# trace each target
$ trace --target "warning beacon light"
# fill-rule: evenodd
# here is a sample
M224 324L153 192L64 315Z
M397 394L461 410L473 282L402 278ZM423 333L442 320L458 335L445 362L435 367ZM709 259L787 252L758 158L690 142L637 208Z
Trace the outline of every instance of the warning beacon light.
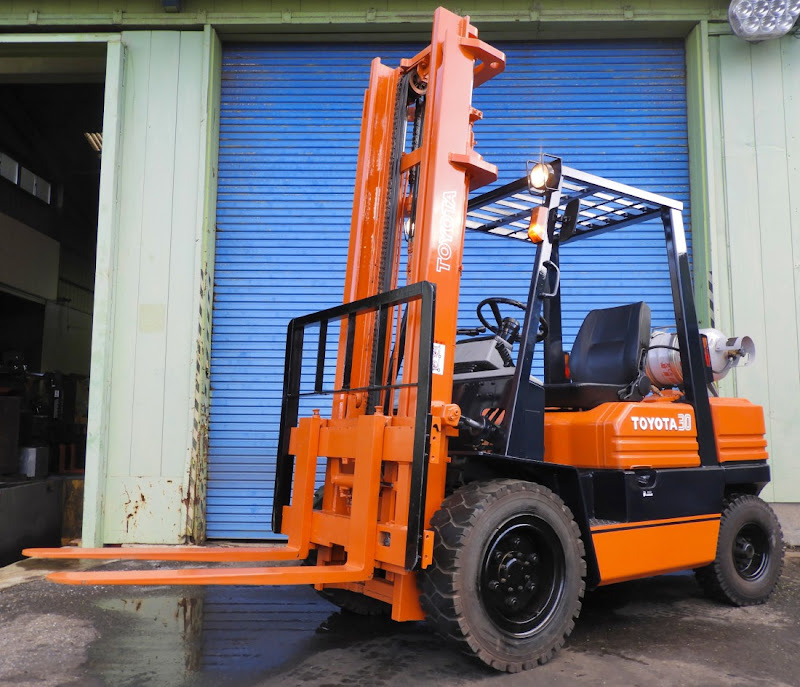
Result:
M536 244L542 242L547 231L548 217L548 208L544 206L539 206L532 212L528 232L528 236L531 241Z

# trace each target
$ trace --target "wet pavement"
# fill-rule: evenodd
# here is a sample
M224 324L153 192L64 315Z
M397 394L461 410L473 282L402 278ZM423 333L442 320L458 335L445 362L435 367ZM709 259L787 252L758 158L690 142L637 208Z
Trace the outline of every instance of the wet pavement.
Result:
M565 649L548 665L517 675L498 674L442 644L422 623L399 624L341 613L306 587L62 587L31 576L44 567L55 569L53 562L26 561L4 571L21 573L26 582L4 587L0 576L0 685L150 687L262 686L375 687L426 684L441 686L577 685L800 686L800 555L788 556L784 574L776 594L766 606L737 609L704 599L691 574L670 575L603 588L587 596L581 617ZM155 567L159 564L115 564L104 568ZM58 568L74 567L76 562L64 562Z

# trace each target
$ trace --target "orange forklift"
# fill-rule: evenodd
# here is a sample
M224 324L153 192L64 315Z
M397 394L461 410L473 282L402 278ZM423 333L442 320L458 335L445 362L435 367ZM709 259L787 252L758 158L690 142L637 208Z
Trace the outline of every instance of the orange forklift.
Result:
M745 400L717 398L714 380L755 356L751 340L698 329L680 202L567 167L557 156L530 161L524 178L470 198L470 192L497 180L497 169L474 150L473 126L483 115L472 107L472 90L503 71L505 56L481 40L470 21L440 8L435 12L431 45L393 69L374 59L364 105L343 305L291 320L288 327L273 526L289 538L286 547L226 547L68 548L25 551L37 557L203 561L299 561L305 565L52 573L50 580L72 584L161 585L311 585L335 604L358 613L387 613L396 621L428 620L441 635L497 670L515 672L549 661L572 631L586 589L691 568L708 594L735 605L763 604L774 589L783 565L783 536L773 511L757 496L770 479L762 409ZM650 309L642 302L589 311L568 353L563 346L560 257L577 241L650 221L663 223L675 317L675 332L651 332ZM465 229L522 243L530 249L531 279L526 303L497 296L483 300L477 310L482 327L458 331L457 320ZM316 485L318 464L325 469L324 485Z

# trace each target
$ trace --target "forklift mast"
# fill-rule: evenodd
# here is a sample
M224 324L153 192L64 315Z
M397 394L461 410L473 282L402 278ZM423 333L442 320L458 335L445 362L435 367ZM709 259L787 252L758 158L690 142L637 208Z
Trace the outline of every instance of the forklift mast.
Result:
M404 574L430 564L433 534L424 528L443 499L447 466L447 441L459 419L459 407L452 405L453 367L466 209L469 192L497 179L497 170L474 150L473 124L482 117L472 106L472 89L504 70L504 55L478 39L477 30L465 19L440 8L435 12L431 45L393 70L374 59L364 105L343 307L292 321L288 332L284 395L273 516L274 529L290 533L299 528L283 519L301 517L307 506L297 506L302 496L292 489L292 481L305 474L309 495L317 455L328 457L321 509L312 513L311 540L318 544L317 563L334 563L352 545L334 534L343 516L358 528L378 519L377 546L367 547L381 570L367 585L371 595L391 602L396 620L417 612L415 582ZM332 394L331 419L300 418L303 329L319 325L315 384L309 395ZM322 371L328 323L341 320L334 388L325 390ZM364 453L362 464L372 463L374 473L359 481L359 467L349 450L338 456L325 443L357 444L366 435L376 437ZM365 494L377 512L364 510L364 520L354 514L359 494ZM298 468L302 448L309 445L309 465ZM407 249L405 274L400 274L402 243ZM310 448L316 441L316 423L323 435L319 448ZM387 438L404 436L406 444ZM374 445L383 440L383 452ZM365 591L360 582L353 590Z

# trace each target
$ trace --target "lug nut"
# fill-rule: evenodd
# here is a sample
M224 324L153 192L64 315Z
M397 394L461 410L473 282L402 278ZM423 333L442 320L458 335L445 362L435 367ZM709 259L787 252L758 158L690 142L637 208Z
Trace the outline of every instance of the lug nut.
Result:
M499 584L497 580L492 580L489 584L488 586L491 591L497 591L499 588Z
M512 609L517 605L518 601L516 597L507 597L505 601L506 605Z

